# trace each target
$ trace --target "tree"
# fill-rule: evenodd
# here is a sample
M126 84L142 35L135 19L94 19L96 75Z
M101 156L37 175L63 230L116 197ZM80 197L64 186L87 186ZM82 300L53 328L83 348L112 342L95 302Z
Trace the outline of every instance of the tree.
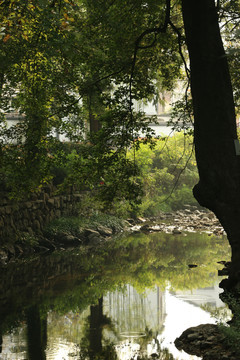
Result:
M240 248L238 219L240 215L239 205L240 193L239 185L240 175L239 156L234 148L238 145L233 93L228 65L219 28L219 21L227 20L228 32L235 27L239 18L239 3L234 0L184 0L180 1L156 0L98 1L90 0L68 1L40 1L36 7L34 1L11 0L1 3L2 36L0 45L0 73L2 106L6 108L16 89L14 103L26 116L24 131L26 141L20 156L15 147L8 158L21 174L25 167L33 179L36 174L43 173L35 182L35 188L42 180L47 181L50 167L48 157L52 130L56 128L60 131L66 130L66 124L63 120L64 116L75 114L79 123L94 116L101 124L101 129L89 137L91 144L80 154L76 154L79 161L74 163L75 169L84 169L83 182L89 173L93 184L101 178L107 177L102 192L107 201L112 201L112 195L119 198L130 187L132 195L135 172L134 164L127 161L125 157L127 147L138 147L136 139L139 129L143 128L148 132L148 127L143 121L142 114L134 114L132 101L144 98L150 99L157 95L156 81L170 89L175 79L181 75L181 65L185 67L189 78L189 73L184 55L184 46L187 45L190 61L190 75L193 105L195 147L200 180L193 192L199 203L213 211L218 217L225 229L232 247L234 264L240 257ZM236 72L231 67L231 73L234 78L234 85L238 83ZM116 179L120 167L122 179ZM234 87L235 100L239 96ZM234 64L240 63L235 55ZM123 178L125 185L120 184Z
M1 134L7 142L12 141L19 146L6 147L2 141L1 161L2 165L0 171L7 180L8 188L15 197L31 193L50 181L52 176L51 169L64 163L67 158L63 152L61 144L52 138L52 131L57 130L59 134L67 131L76 142L83 139L76 135L76 127L80 127L85 122L90 121L90 128L93 119L100 124L101 130L87 137L84 151L76 154L74 166L76 173L69 176L68 183L78 182L82 184L86 181L91 186L106 178L99 194L109 203L115 198L125 196L135 198L139 195L139 184L131 178L137 173L135 164L126 159L126 149L137 144L138 133L142 130L149 136L148 118L134 112L133 101L144 98L152 99L158 95L156 82L161 83L163 87L171 88L175 78L180 74L181 59L177 52L176 33L166 33L165 0L157 4L151 0L146 4L143 0L122 2L116 1L97 2L93 1L50 1L42 0L36 5L34 1L11 0L1 4L2 38L0 44L0 71L2 75L1 110L6 111L12 107L19 110L24 116L21 126L3 130ZM73 117L73 122L65 121L66 116ZM121 176L115 176L120 170Z
M191 86L193 102L194 120L194 132L196 156L200 180L194 189L194 194L199 203L214 212L219 219L227 234L232 250L232 259L233 263L232 272L237 278L236 267L239 268L240 248L240 230L239 226L240 210L239 206L240 194L240 157L236 152L235 145L237 141L236 120L233 93L227 60L222 41L218 21L218 10L213 0L194 1L190 0L182 0L182 7L187 46L189 51L191 75Z
M200 180L194 189L194 194L199 203L211 210L216 214L227 233L232 249L232 273L237 275L236 268L240 262L240 230L239 226L240 210L239 206L240 194L240 158L236 151L238 146L234 100L228 61L224 48L221 33L219 27L219 21L220 1L208 0L199 1L195 0L181 0L181 7L187 46L190 62L190 77L194 118L194 133L196 156ZM183 56L183 48L184 38L182 34L181 21L179 14L179 2L174 4L169 0L161 4L161 12L165 12L165 20L160 21L161 25L149 27L136 38L132 63L131 78L134 79L137 64L136 59L141 58L140 50L151 48L155 43L155 37L159 36L159 42L164 41L163 34L172 32L176 34L175 42L178 42L180 54L187 70L187 63ZM232 12L236 15L240 11L236 1L222 1L222 22L225 11ZM172 43L168 40L167 47L171 48ZM149 42L149 37L153 36L154 40ZM232 24L238 20L229 20ZM130 0L127 4L131 4Z
M51 139L51 131L57 127L59 121L64 115L63 107L68 107L71 112L76 112L76 99L71 92L75 86L73 70L67 63L68 43L68 29L73 19L68 15L72 7L69 1L41 1L37 4L33 1L10 0L1 2L0 7L1 13L0 18L1 22L0 59L1 87L0 97L1 105L1 112L8 112L14 109L23 115L21 124L8 129L1 129L1 174L6 177L10 190L14 191L15 197L22 189L27 193L33 191L49 180L49 169L51 161L49 156L49 143ZM10 147L4 145L9 142L18 145Z

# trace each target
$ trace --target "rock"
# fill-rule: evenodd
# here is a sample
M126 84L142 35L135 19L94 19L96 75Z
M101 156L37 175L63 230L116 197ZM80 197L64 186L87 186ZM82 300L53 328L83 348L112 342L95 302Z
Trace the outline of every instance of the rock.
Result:
M55 205L54 200L55 199L48 199L47 201L47 205L51 206L50 207L50 208L54 208Z
M49 250L55 250L56 248L56 246L49 240L43 237L43 239L42 237L39 241L39 246L42 247L47 248Z
M218 264L227 265L227 263L229 267L230 264L231 263L224 260L222 260L217 262Z
M78 238L70 234L66 234L65 236L61 237L61 242L66 246L79 245L81 244L81 240Z
M135 230L131 233L134 234L140 234L142 232L139 230Z
M40 246L36 246L34 249L38 252L36 253L41 253L41 254L49 252L50 248L49 250L49 247Z
M134 219L130 218L129 218L126 220L129 224L134 225L136 221Z
M7 252L2 249L0 249L0 263L4 264L8 259L8 255Z
M5 247L8 252L8 253L10 256L14 256L15 254L15 249L13 245L11 244L6 244Z
M218 221L216 218L215 214L211 212L207 213L206 215L209 219Z
M198 339L199 339L199 334L197 333L192 333L187 335L188 340L192 341Z
M88 237L89 243L88 241L88 245L93 246L99 245L104 239L100 236L98 236L94 234L90 234Z
M9 214L7 215L11 214L12 210L11 206L6 206L5 209L6 214Z
M226 359L231 360L239 360L240 357L238 356L231 350L226 342L224 342L224 336L217 325L211 324L203 324L196 327L190 328L184 331L180 337L176 339L174 343L179 350L183 350L189 354L197 356L204 360L224 360Z
M218 236L223 234L223 229L214 214L210 212L205 211L201 211L197 209L191 211L192 207L189 206L189 208L173 213L165 213L165 218L171 217L170 223L174 224L175 222L175 226L167 224L161 223L158 225L161 226L161 230L167 233L180 234L184 231L188 231L192 232L196 231L201 232L205 232L209 234L214 234ZM151 225L147 228L142 228L143 231L155 231L155 225L151 229ZM160 221L160 217L154 220Z
M33 228L38 231L42 230L41 229L41 225L39 221L38 220L34 220L33 223Z
M146 219L141 217L138 217L137 220L138 223L142 223L146 222Z
M203 218L202 216L201 222L200 220L201 224L208 226L210 223L211 225L211 221L209 221L209 218L205 216Z
M188 267L191 268L195 268L199 265L193 264L189 264Z
M193 205L185 204L187 205L184 205L185 210L189 209L191 211L197 210L197 206Z
M150 227L149 224L144 224L146 225L141 226L140 230L143 231L150 231Z
M215 341L215 337L213 336L209 336L207 340L208 342L212 342Z
M176 228L172 230L172 234L176 235L181 234L183 233L178 229Z
M84 231L84 236L89 237L89 235L94 234L97 236L100 236L100 233L97 231L90 228L86 228Z
M152 359L157 359L159 356L159 354L157 353L152 353L151 356Z
M100 234L100 235L105 236L111 236L113 233L112 229L101 225L97 227L97 229Z
M162 227L159 225L153 225L155 226L151 227L151 231L159 232L162 231Z

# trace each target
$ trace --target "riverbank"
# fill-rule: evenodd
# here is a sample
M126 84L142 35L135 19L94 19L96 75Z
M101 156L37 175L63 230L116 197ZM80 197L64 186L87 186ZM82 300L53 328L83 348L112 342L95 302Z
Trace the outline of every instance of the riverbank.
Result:
M4 244L0 249L0 262L2 265L19 258L26 257L37 253L41 254L50 251L72 247L82 246L95 247L99 246L107 241L111 241L115 236L125 233L139 233L162 232L177 235L186 232L203 232L217 236L222 236L224 231L214 214L208 211L196 209L195 207L187 207L183 210L170 213L161 213L158 217L146 218L139 217L137 218L130 218L126 220L120 219L113 216L102 214L97 215L87 218L67 217L63 217L52 222L44 229L43 233L31 235L24 233L19 234L19 241L10 241Z
M103 214L99 214L88 218L80 217L62 217L53 221L45 227L41 233L36 232L32 234L21 232L23 233L18 234L18 239L13 242L11 238L0 247L0 264L5 265L9 262L14 261L20 258L31 256L36 253L40 255L50 251L61 250L82 246L95 247L106 241L111 239L118 234L129 231L130 225L127 221Z
M33 257L37 259L38 265L35 270L34 276L39 272L41 273L42 262L44 258L48 259L50 256L37 256L56 250L61 250L61 254L68 257L68 253L67 249L70 249L70 253L75 251L74 248L79 247L79 252L85 257L87 265L95 249L104 249L105 242L113 242L119 236L127 234L143 233L147 234L152 232L173 234L168 237L175 241L182 241L179 234L189 232L204 232L210 235L213 234L222 236L224 232L216 218L209 212L192 208L188 208L172 213L162 213L159 217L153 218L130 218L126 220L121 220L114 217L101 214L93 216L89 218L62 218L55 221L45 228L43 235L39 235L34 238L30 238L22 239L22 243L17 243L9 245L11 247L10 257L8 248L4 249L3 253L4 257L2 263L8 269L8 262L12 263L12 269L15 269L15 261L29 255L37 255ZM186 351L198 353L201 350L204 355L204 360L215 359L223 359L236 360L228 348L223 347L219 334L217 326L212 331L212 335L206 331L204 325L198 331L188 332L186 336L181 338L182 343L180 345ZM28 281L21 275L20 268L24 274L22 261L16 274L17 282L20 277L22 283L32 283L32 271ZM219 351L223 354L230 357L213 357L219 355ZM71 267L72 261L71 255L67 266ZM52 279L52 275L49 274L43 278L46 279ZM83 271L79 262L79 274ZM158 236L154 236L154 241L158 241ZM202 246L200 248L199 254L203 252ZM161 236L159 233L159 244L161 241ZM62 262L58 259L58 267ZM187 335L194 333L191 337ZM121 257L118 251L117 256Z
M211 212L204 210L199 210L194 207L190 207L183 210L181 210L171 213L162 213L159 217L149 218L150 219L138 218L135 222L133 221L131 222L135 231L147 231L151 232L160 231L167 233L171 233L176 235L185 232L204 232L210 235L212 234L217 236L221 236L225 234L224 230L215 215Z

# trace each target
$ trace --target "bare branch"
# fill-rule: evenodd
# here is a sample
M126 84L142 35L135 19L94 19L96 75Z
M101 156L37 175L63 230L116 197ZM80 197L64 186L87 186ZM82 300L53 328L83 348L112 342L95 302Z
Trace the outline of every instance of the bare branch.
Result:
M102 81L112 77L113 76L121 73L124 69L124 67L122 68L121 69L114 72L110 74L104 76L100 78L93 82L90 86L92 86Z
M129 107L132 120L132 86L134 74L135 67L137 58L137 54L139 49L145 49L154 46L154 45L156 41L157 34L166 32L168 24L170 23L170 10L171 0L166 0L166 10L164 24L161 26L148 29L147 29L136 39L135 44L133 59L130 77L129 92L130 103ZM141 42L144 38L145 36L150 34L154 34L154 39L152 43L148 45L144 46L141 46Z
M182 47L182 43L183 37L179 29L173 24L171 20L169 20L169 23L172 28L177 35L178 36L178 40L179 52L181 57L184 64L184 66L187 78L190 79L190 71L187 65L185 58L183 54Z
M178 184L178 182L182 174L185 170L186 169L189 162L194 152L194 147L192 146L191 152L184 166L180 171L172 188L169 195L167 196L166 197L163 201L159 202L159 204L165 203L169 198L171 198L172 195L176 188ZM184 151L185 153L185 148Z

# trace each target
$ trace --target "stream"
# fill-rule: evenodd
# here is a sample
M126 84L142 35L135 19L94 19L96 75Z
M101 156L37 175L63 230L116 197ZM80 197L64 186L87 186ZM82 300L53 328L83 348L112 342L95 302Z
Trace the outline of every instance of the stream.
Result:
M231 312L219 298L220 289L218 285L222 277L218 277L218 272L223 266L221 262L230 260L231 252L226 237L216 237L208 234L190 233L176 235L162 233L136 234L114 238L96 248L92 247L81 247L64 250L26 259L19 259L1 268L0 297L0 360L66 360L70 359L93 360L133 360L148 359L171 360L196 360L201 358L177 350L173 342L187 328L205 323L225 322L231 318Z

